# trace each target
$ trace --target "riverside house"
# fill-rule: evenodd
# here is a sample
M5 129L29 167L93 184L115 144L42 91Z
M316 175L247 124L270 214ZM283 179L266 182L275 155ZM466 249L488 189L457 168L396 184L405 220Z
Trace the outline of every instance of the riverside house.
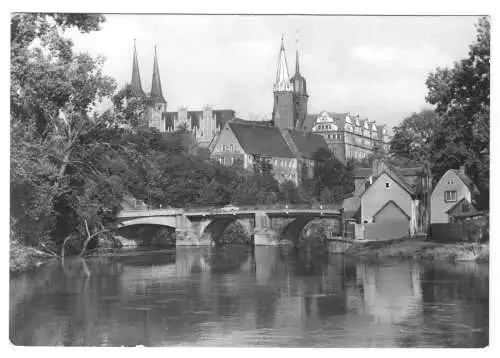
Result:
M377 240L401 238L408 235L412 236L424 230L427 211L423 203L425 198L425 189L429 184L429 180L423 167L409 168L397 168L379 160L374 160L372 168L358 168L354 170L355 190L350 198L345 199L343 205L347 218L356 221L355 228L356 239Z
M465 173L465 167L463 166L458 169L450 169L440 178L433 191L431 197L431 224L437 224L446 223L453 221L453 217L457 215L461 215L465 213L472 213L476 211L474 204L474 196L479 194L477 187Z

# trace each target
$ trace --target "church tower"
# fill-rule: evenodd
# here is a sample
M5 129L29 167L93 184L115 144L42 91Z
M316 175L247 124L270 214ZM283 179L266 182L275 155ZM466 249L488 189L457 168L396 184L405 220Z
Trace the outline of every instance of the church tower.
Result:
M295 129L302 129L305 120L307 115L308 95L307 90L307 86L305 78L300 74L299 63L299 58L298 47L297 45L296 54L296 66L295 73L291 81L293 85L294 90L295 122Z
M272 117L275 126L282 130L287 128L293 130L296 126L296 122L295 105L293 84L290 80L283 40L282 36L275 84L273 86L274 101Z
M165 132L166 130L165 122L167 107L167 103L163 96L162 91L159 69L157 57L157 51L155 46L154 62L153 69L153 74L151 87L151 91L149 97L149 103L146 109L146 119L149 127L153 127L157 129L161 132Z
M131 89L130 96L133 97L145 97L145 94L143 90L141 80L138 63L135 38L134 41L133 64L132 73L132 77L130 85L130 91Z

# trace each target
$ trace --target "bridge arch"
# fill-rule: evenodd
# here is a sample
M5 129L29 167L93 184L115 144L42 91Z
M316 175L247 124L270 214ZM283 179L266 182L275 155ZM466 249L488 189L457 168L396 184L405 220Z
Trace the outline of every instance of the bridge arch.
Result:
M278 238L280 241L287 240L291 242L295 245L299 244L299 239L301 234L303 230L308 224L314 220L319 219L326 219L335 220L340 222L340 217L330 217L326 218L321 216L313 215L301 215L298 216L287 224L280 230Z
M118 228L121 228L129 226L138 225L153 225L164 226L169 227L175 229L177 225L175 217L155 216L145 217L136 218L125 220L118 224Z
M238 223L242 227L244 232L247 237L251 240L253 235L254 219L235 216L227 216L223 217L215 218L204 224L200 229L201 237L201 241L208 242L217 246L222 244L221 240L224 233L231 223Z

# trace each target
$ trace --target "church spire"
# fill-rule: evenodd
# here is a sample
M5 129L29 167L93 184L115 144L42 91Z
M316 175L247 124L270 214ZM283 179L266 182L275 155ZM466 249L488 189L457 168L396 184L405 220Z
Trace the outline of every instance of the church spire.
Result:
M298 42L298 38L296 41L296 65L295 74L299 74L300 73L299 66L299 59Z
M283 39L283 34L281 40L281 46L280 50L277 70L276 81L273 87L273 92L282 91L292 91L293 89L290 79L289 75L288 68L285 51Z
M145 96L142 87L140 75L138 63L136 47L136 41L134 38L134 45L133 62L132 77L130 87L131 85L132 96L139 97Z
M156 44L154 48L155 51L154 58L153 73L151 89L150 98L156 103L166 103L162 93L161 82L160 78L158 62L157 57L157 53Z

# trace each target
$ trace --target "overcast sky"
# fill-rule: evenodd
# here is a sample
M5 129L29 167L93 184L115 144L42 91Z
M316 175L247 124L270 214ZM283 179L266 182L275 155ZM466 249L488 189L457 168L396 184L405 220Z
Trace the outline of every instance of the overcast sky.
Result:
M427 106L425 102L426 90L425 81L429 72L440 66L448 66L467 55L469 45L474 39L476 17L451 17L271 16L107 15L101 31L88 34L70 32L76 51L105 56L105 73L114 78L120 87L130 81L132 64L133 39L136 39L143 88L149 92L151 84L154 44L158 46L159 65L164 95L168 103L168 110L175 110L182 104L195 111L210 103L215 109L234 109L242 118L251 119L270 115L273 106L272 87L275 76L281 35L284 33L290 76L294 74L296 41L298 37L301 72L307 80L309 96L309 113L317 113L321 111L350 112L392 127L396 125L406 116Z

